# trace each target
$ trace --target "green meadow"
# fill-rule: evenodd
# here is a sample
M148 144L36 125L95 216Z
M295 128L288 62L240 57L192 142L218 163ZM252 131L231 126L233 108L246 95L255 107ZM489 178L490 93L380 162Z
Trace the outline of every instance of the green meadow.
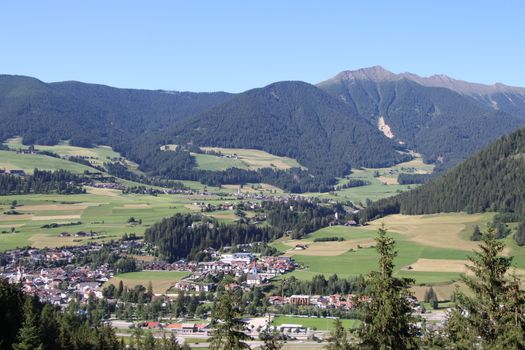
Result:
M223 157L217 155L198 153L192 153L196 160L198 170L199 169L217 171L222 171L234 167L241 169L252 170L256 170L262 168L287 169L295 167L304 168L294 159L286 157L277 156L261 150L234 148L208 147L200 147L205 151L212 151L223 154ZM177 145L170 144L162 147L163 150L168 151L175 150Z
M154 293L164 293L173 286L176 282L189 275L191 273L178 271L142 271L138 272L133 272L120 274L114 277L105 284L111 284L118 285L121 280L126 287L132 288L136 285L142 285L146 287L151 283Z
M411 174L428 174L432 172L434 165L425 164L419 156L417 154L413 160L395 165L387 168L367 168L353 169L351 174L345 178L339 179L338 185L345 185L350 179L355 179L368 181L371 185L349 188L340 190L330 193L311 193L307 195L320 197L331 198L335 200L349 200L356 204L366 206L367 200L376 200L392 196L418 186L419 185L401 185L397 183L397 176L402 173Z
M24 246L47 247L84 244L90 241L103 241L119 238L125 233L134 233L142 236L146 228L166 217L179 213L200 212L192 203L203 201L214 204L218 204L224 201L215 196L181 195L167 195L151 196L131 194L123 194L119 191L89 188L87 194L69 195L27 195L5 196L0 197L0 213L6 212L15 199L18 203L16 210L21 215L8 215L0 214L0 245L0 251ZM94 237L59 237L60 233L67 232L73 234L80 231L92 231L98 234ZM81 225L66 226L51 228L41 228L47 224L66 224L80 221ZM221 221L230 222L236 219L232 210L230 218L220 217ZM131 224L127 221L132 217L142 220L142 224ZM13 227L15 232L11 233Z
M0 169L10 169L23 170L31 174L35 168L42 170L54 170L63 169L79 174L87 170L91 171L95 170L93 168L66 160L58 158L43 155L31 154L17 154L16 152L8 151L0 151Z
M390 234L396 241L397 256L395 260L395 276L413 278L417 284L426 284L447 283L458 280L465 271L464 267L468 258L477 247L477 242L473 242L468 239L474 225L478 225L483 229L492 217L492 213L471 215L461 214L447 214L416 216L390 216L365 227L351 227L337 226L324 228L309 235L300 241L282 239L272 245L292 257L304 267L290 274L300 279L309 279L318 274L328 276L335 273L343 277L364 275L377 268L377 255L374 246L378 227L384 222ZM525 273L525 249L515 245L510 236L505 239L508 246L507 254L514 256L514 265L518 274ZM314 238L341 237L346 240L340 242L314 242ZM299 241L308 245L306 250L295 250L294 247Z

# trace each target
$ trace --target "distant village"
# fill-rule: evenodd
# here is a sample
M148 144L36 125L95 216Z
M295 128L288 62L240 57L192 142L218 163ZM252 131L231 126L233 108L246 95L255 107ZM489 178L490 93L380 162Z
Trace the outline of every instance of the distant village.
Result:
M24 291L56 305L65 306L72 300L86 301L91 297L98 299L102 297L103 286L117 273L107 264L103 264L94 268L89 264L83 265L76 264L74 257L92 252L96 252L105 247L111 247L112 252L119 254L125 254L131 247L135 251L140 250L142 245L141 241L124 241L111 244L94 243L85 246L42 249L16 249L0 254L0 277L21 285ZM160 260L156 261L142 262L141 267L142 271L184 271L189 272L189 276L173 285L173 291L202 292L214 291L217 287L212 283L203 282L207 277L219 274L229 274L236 277L247 276L242 284L228 286L232 288L249 288L267 283L276 276L293 271L297 266L293 259L286 257L268 256L258 257L254 254L248 253L241 253L222 254L213 249L208 248L215 260L206 262L179 261L171 263Z

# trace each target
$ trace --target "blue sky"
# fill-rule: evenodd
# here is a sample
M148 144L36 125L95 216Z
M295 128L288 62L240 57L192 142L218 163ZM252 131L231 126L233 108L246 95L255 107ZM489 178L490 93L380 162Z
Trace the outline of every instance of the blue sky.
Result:
M115 1L18 1L0 2L0 73L28 75L47 81L77 80L133 88L203 91L222 90L236 92L282 80L301 80L314 83L324 80L343 70L379 65L397 73L409 71L422 75L441 73L465 80L487 83L502 82L512 85L525 86L525 38L525 1L326 1L271 0L257 1Z

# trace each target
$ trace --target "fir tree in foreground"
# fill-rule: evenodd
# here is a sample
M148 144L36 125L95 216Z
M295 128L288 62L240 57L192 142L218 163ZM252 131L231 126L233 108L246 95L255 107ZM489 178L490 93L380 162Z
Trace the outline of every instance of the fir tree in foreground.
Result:
M241 313L240 312L238 306L240 302L235 296L230 293L223 293L216 302L214 308L212 315L212 318L215 323L215 329L211 338L210 339L210 345L209 349L214 350L235 350L250 349L250 347L245 341L250 339L250 337L244 333L246 327L244 323L240 318Z
M477 348L482 349L525 349L525 293L520 288L520 282L515 276L510 279L507 275L513 258L501 255L504 249L504 243L497 241L491 228L488 234L483 234L479 248L470 259L471 265L467 267L473 273L473 277L463 276L462 279L471 292L472 296L456 292L456 306L449 317L445 331L445 338L449 341L452 348L460 350Z
M350 350L352 349L350 344L347 330L344 328L339 318L334 321L334 329L331 333L328 339L328 345L324 348L327 350Z
M412 315L411 296L408 288L414 283L411 279L393 277L394 259L397 255L395 248L395 241L387 235L387 231L383 225L379 230L376 240L376 249L379 254L379 271L374 271L369 274L366 283L368 290L358 303L359 310L362 323L357 332L359 338L358 349L383 350L418 349L418 330L416 326L416 318Z
M264 342L260 349L263 350L277 350L281 349L284 345L284 341L282 339L282 335L275 328L272 332L268 329L264 330L266 331L261 332L260 337L260 339Z
M31 297L27 297L24 304L23 308L24 320L18 334L18 343L14 344L13 347L14 350L44 350L44 345L40 338L39 330L37 320L37 316L35 312L35 300Z

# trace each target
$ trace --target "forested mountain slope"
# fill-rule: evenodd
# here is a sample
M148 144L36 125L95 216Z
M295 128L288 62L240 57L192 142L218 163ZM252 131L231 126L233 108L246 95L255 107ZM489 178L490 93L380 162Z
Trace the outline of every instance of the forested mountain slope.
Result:
M222 104L167 130L161 138L177 144L191 143L200 146L215 146L260 149L276 155L294 158L313 171L320 171L339 176L348 172L351 166L364 166L373 167L393 165L407 158L407 154L402 154L396 150L396 144L387 138L365 119L360 116L353 107L345 104L312 85L302 82L290 82L275 83L263 88L250 90L241 94Z
M219 92L211 93L171 92L112 88L107 86L75 82L45 83L33 78L20 76L0 75L0 139L21 135L25 144L42 144L51 145L70 138L72 145L89 146L96 144L110 145L118 149L123 147L135 137L145 132L159 130L177 121L203 111L230 98L231 94Z
M454 212L465 211L470 212L497 211L514 212L525 215L525 127L511 134L501 138L483 150L456 167L418 188L387 199L376 202L364 211L364 217L369 219L378 216L395 213L410 214L426 214L442 212Z
M438 170L449 168L463 160L498 137L511 132L525 124L525 119L483 105L472 97L461 94L448 88L426 86L420 85L421 79L415 81L414 76L408 73L397 75L378 67L354 71L342 72L335 77L317 85L340 100L353 107L362 115L378 126L382 124L387 126L392 138L421 153L427 162L438 161Z

